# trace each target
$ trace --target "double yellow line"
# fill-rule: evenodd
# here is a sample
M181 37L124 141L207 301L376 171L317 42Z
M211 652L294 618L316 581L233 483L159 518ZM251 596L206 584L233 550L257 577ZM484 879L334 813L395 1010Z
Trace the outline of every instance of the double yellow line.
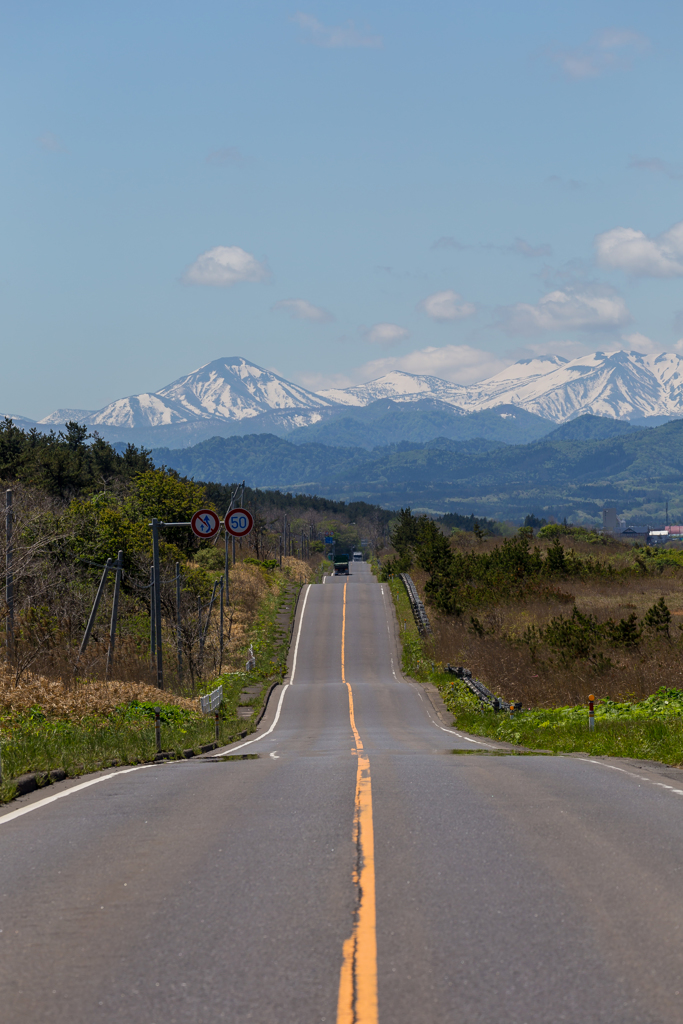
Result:
M371 779L369 759L363 752L363 744L355 722L353 692L345 674L346 581L343 590L343 609L341 651L341 679L348 689L350 721L356 745L355 750L358 760L353 827L353 840L357 850L357 862L353 875L353 882L358 894L358 900L352 935L343 943L343 960L340 975L337 1016L337 1024L378 1024L376 917L374 839Z

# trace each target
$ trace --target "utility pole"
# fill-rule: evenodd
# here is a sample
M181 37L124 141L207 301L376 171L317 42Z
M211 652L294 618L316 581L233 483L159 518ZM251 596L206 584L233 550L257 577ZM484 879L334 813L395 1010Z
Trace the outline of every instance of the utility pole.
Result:
M182 640L181 617L181 584L180 563L176 561L176 635L177 657L177 678L179 686L182 682Z
M14 654L14 598L12 564L13 551L12 546L13 518L13 493L12 489L6 489L6 595L7 615L6 632L7 654L8 661L12 661Z
M109 645L107 655L105 678L109 679L113 662L118 610L118 608L123 561L123 551L119 549L115 569L115 582L111 616Z
M159 550L159 530L160 522L155 516L152 520L153 555L154 575L154 606L156 625L156 662L157 684L158 689L164 689L163 670L161 606L161 580Z
M219 674L222 673L222 667L224 643L224 581L221 577L220 584L220 632L219 655Z

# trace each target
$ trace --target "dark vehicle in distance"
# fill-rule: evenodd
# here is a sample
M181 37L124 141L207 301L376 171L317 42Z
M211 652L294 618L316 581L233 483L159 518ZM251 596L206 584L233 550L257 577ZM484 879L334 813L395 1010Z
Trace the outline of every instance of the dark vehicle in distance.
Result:
M349 563L348 558L341 558L334 562L334 575L349 575Z

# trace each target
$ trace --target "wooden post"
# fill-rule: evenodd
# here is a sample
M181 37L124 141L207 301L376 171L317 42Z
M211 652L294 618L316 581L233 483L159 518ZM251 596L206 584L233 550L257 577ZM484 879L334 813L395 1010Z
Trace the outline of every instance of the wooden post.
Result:
M154 607L156 651L156 663L157 685L158 689L164 689L163 668L162 639L161 596L161 580L159 550L159 521L155 516L152 520L153 553L154 575Z
M177 678L179 686L182 682L182 640L181 617L181 584L180 563L176 561L176 635L177 657Z
M105 677L109 679L113 662L118 610L119 596L123 562L123 551L119 549L115 570L115 583L110 626L110 631L109 646L107 654L106 670Z
M12 544L13 522L13 493L12 489L6 489L6 599L7 611L6 632L7 654L8 661L12 661L14 654L14 598L12 565L13 551Z

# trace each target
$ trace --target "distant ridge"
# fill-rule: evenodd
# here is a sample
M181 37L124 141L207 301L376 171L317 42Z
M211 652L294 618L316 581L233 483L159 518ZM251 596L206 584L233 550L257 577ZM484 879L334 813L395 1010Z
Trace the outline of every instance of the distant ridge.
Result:
M20 426L59 429L71 418L98 430L108 441L160 446L184 447L213 436L227 437L249 433L274 433L280 437L317 424L330 443L334 443L334 421L386 400L402 405L418 403L423 426L418 429L416 417L396 417L397 440L434 436L473 437L469 416L502 407L500 418L518 416L516 424L510 419L509 439L495 427L495 438L517 444L523 430L516 410L557 425L585 415L637 422L639 426L652 426L673 418L683 418L683 357L673 353L649 355L619 351L608 353L598 352L571 360L553 354L520 360L488 379L469 385L456 384L431 375L419 375L397 370L362 385L313 392L240 356L217 358L157 390L119 399L99 410L59 409L37 422L24 417L15 417ZM346 435L365 447L384 441L370 432L363 435L361 423L344 425ZM462 418L462 429L453 427L453 416Z
M490 378L467 386L453 384L436 378L395 371L369 383L342 390L334 389L318 392L321 396L343 404L362 406L380 398L390 398L396 401L416 401L431 397L456 405L463 410L473 411L505 404L513 405L555 422L560 423L585 413L620 419L651 417L683 417L683 357L673 353L645 355L634 352L617 351L610 353L598 352L571 360L553 355L521 360Z

